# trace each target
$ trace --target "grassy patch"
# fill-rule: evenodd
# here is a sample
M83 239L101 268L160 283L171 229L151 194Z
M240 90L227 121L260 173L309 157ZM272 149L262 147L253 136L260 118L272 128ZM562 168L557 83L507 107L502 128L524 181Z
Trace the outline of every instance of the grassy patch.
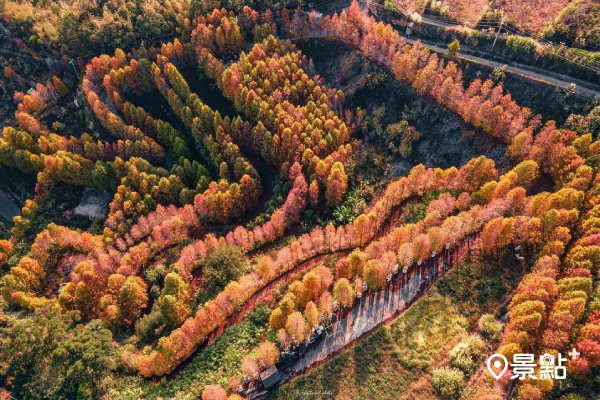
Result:
M180 371L172 379L162 379L155 384L148 380L138 377L126 377L116 382L113 390L108 394L107 398L114 399L196 399L200 397L205 385L217 383L227 388L229 380L238 373L242 357L247 353L249 349L257 345L265 330L270 312L267 306L263 304L250 314L240 323L226 329L223 334L205 349L194 356L192 361Z
M517 286L523 275L523 270L512 253L507 252L504 256L496 257L484 257L476 255L469 256L460 262L460 267L454 269L448 274L441 278L436 285L440 294L450 297L453 303L460 309L462 314L469 318L476 320L481 314L488 313L501 315L505 310L498 310L499 305L508 293Z
M269 394L268 399L291 398L301 398L303 392L331 393L337 399L354 399L358 398L379 399L438 399L437 395L431 385L430 369L447 364L449 360L448 352L469 329L482 313L495 313L499 306L520 280L523 272L518 264L513 262L510 253L503 258L471 256L462 261L459 268L453 269L436 284L436 293L431 298L426 296L417 301L408 311L388 325L382 327L363 338L356 344L332 357L323 364L308 371Z

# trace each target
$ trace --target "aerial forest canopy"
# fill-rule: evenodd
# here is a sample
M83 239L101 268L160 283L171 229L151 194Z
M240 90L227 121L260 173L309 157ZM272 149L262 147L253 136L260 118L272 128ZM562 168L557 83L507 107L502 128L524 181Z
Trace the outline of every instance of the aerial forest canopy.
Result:
M445 355L435 363L427 362L411 369L427 379L428 394L445 398L497 398L505 395L534 400L584 392L588 383L596 389L600 360L600 177L599 104L557 122L516 101L497 79L482 79L459 61L404 38L392 25L383 23L355 1L344 11L330 15L265 4L169 1L90 4L86 19L74 10L56 21L58 12L8 0L1 7L16 22L20 12L37 16L26 30L33 35L29 46L77 54L112 36L121 48L72 63L78 80L55 76L27 91L27 79L8 66L4 70L6 86L14 90L18 109L0 137L0 163L3 169L35 181L33 192L0 244L0 372L2 383L16 398L164 398L241 399L268 388L265 374L274 367L298 375L325 360L296 357L335 333L337 323L397 290L408 296L388 315L376 308L382 325L410 307L421 307L420 295L440 296L461 263L478 262L480 267L506 261L497 274L517 274L511 288L492 300L498 313L475 311L455 324L463 330L443 343ZM462 165L421 163L414 154L423 139L436 141L435 132L422 132L429 121L404 107L384 129L385 109L375 109L322 76L317 61L308 55L317 46L336 46L375 70L365 80L403 87L416 105L419 100L463 130L461 141L473 136L501 151L491 156L474 154ZM552 380L491 380L483 366L486 354L563 353L577 347L582 356L568 361L569 387ZM78 189L111 194L107 213L94 222L75 227L55 209L60 197ZM389 174L377 161L379 155L414 163L406 174ZM132 32L146 30L153 36L177 32L160 45L142 44ZM67 105L78 115L74 120L54 111ZM569 17L566 10L555 23L554 36ZM357 340L366 330L328 354L328 358ZM59 2L54 7L82 7L80 3ZM351 68L342 63L328 78ZM48 16L44 24L37 18L44 9ZM438 280L448 279L437 289L429 289ZM285 385L274 395L286 398ZM366 177L374 168L380 175Z

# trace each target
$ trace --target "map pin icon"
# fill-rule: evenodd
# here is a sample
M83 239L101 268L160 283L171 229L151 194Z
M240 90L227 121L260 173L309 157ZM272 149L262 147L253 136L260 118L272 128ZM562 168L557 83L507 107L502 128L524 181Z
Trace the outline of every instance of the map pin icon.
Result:
M492 375L496 380L500 379L506 371L508 367L508 362L506 358L501 354L494 354L488 358L487 363L487 367ZM504 366L502 370L499 374L495 373L493 368L498 369L502 366L503 363ZM492 362L495 358L495 360L492 364Z

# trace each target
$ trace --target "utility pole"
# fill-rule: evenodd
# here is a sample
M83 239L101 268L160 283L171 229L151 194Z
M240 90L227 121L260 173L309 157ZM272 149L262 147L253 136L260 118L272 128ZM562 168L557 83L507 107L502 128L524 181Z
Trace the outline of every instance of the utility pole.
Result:
M77 78L78 82L79 80L79 74L76 67L75 68L74 61L76 60L72 59L71 59L69 63L70 64L71 64L76 74Z
M500 32L502 28L504 23L507 16L507 14L505 13L501 21L500 27L499 28L496 34L493 44L492 44L490 52L493 52L494 47L496 43Z

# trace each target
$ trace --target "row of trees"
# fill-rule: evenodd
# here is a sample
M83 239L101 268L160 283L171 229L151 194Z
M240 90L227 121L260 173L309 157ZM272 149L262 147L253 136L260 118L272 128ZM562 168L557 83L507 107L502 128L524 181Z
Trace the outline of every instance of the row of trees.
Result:
M222 180L232 174L237 183L232 184L225 189L224 182L219 182L220 190L213 184L206 193L197 195L194 203L198 213L207 217L211 220L226 222L241 215L256 204L261 191L260 179L257 172L251 164L241 153L239 148L232 139L234 132L240 131L244 132L250 129L249 124L245 123L239 118L232 120L228 117L222 118L220 114L204 104L196 94L192 93L187 83L174 64L159 55L157 59L157 65L153 65L153 78L160 92L165 96L174 112L188 127L195 140L206 148L214 164L218 166Z
M118 160L103 163L98 160L106 157L94 148L88 134L80 140L72 138L68 141L58 135L49 134L36 143L30 134L23 132L17 139L16 130L11 130L8 149L22 148L12 153L12 159L20 159L21 154L31 156L30 149L40 154L43 150L64 151L67 159L79 162L64 164L73 168L67 170L51 168L51 173L65 172L65 177L77 177L79 184L90 183L92 177L108 182L119 182L107 222L108 227L124 233L116 238L117 249L127 252L109 263L93 256L76 267L69 283L61 291L60 301L64 308L79 310L86 320L101 315L105 321L127 326L135 320L146 301L138 301L137 311L121 312L121 308L132 308L122 303L120 293L125 280L138 288L139 296L147 291L136 276L152 257L169 246L179 243L187 237L190 228L197 226L198 221L190 205L179 209L171 205L166 208L159 204L156 211L144 216L157 203L151 204L157 193L153 187L177 187L185 189L184 184L197 178L202 167L180 156L180 163L172 168L176 175L169 175L166 170L154 167L143 159ZM118 50L113 58L105 56L92 60L89 77L97 79L104 73L103 83L113 103L126 114L126 119L137 126L157 133L166 132L179 137L168 124L152 119L143 109L119 101L118 89L136 90L141 91L152 84L135 86L136 79L145 76L135 60L126 65L127 57ZM298 166L293 171L294 187L283 207L275 213L265 226L256 228L257 243L262 242L261 235L270 240L283 236L283 229L298 219L304 207L307 189L306 183ZM239 162L240 154L223 128L231 129L231 123L209 109L210 126L217 127L216 134L219 143L226 147L223 155L236 162L232 169L235 176L241 176L243 186L248 170L248 162ZM196 197L195 208L200 213L217 208L211 202L211 193L222 193L233 186L214 185L206 190L207 196ZM17 292L30 293L42 288L35 284L23 285L14 280L6 289L7 295L22 298ZM180 94L187 86L171 63L162 62L169 72L165 80L176 85ZM72 242L56 243L47 252L60 248L61 252L69 249L80 251L74 237ZM233 207L239 210L250 205L252 196L242 193L238 198L246 201ZM124 221L132 219L139 214L143 218L128 231L122 225ZM241 228L227 237L228 242L245 240ZM49 157L41 154L36 168L47 168ZM89 162L84 156L96 153L96 163ZM177 43L173 48L165 47L165 52L179 53ZM110 77L115 77L124 87L115 86ZM164 203L171 204L178 201L171 195ZM159 179L153 180L149 172L159 173ZM246 129L240 118L233 123ZM206 106L201 103L197 109L207 111ZM204 132L196 131L197 137L206 136ZM59 260L55 260L52 267L58 267ZM23 268L14 270L17 276ZM101 188L117 185L110 183ZM173 176L179 178L174 185ZM75 173L76 169L88 171ZM254 177L258 179L256 172L252 169ZM189 277L182 271L186 281ZM130 317L120 318L127 313ZM32 268L38 273L40 268ZM48 143L47 137L54 140Z
M20 113L19 118L25 124L21 124L23 131L10 127L4 128L4 140L18 148L38 154L54 154L60 151L64 151L76 154L86 158L93 162L100 161L114 161L117 156L126 161L136 156L151 160L156 159L162 159L163 155L162 150L152 147L150 143L142 140L118 140L112 143L96 141L87 133L82 134L79 138L71 137L67 138L57 134L39 130L32 130L29 122L39 123L36 119L25 113Z
M590 279L591 273L596 273L600 267L600 246L598 242L598 236L600 232L600 201L600 175L596 172L594 183L586 197L585 212L579 225L580 236L566 257L565 262L569 268L581 275ZM598 288L596 287L591 301L587 302L587 317L584 324L576 334L576 348L584 355L571 363L578 374L587 374L591 369L600 365L600 320L599 315L600 305ZM570 337L574 333L571 328Z
M410 46L392 27L367 16L360 8L357 2L353 2L347 14L319 17L313 15L301 22L304 27L300 33L287 30L289 34L336 39L357 48L377 62L386 66L400 80L409 84L421 94L433 97L441 104L460 115L465 121L506 142L509 146L508 155L516 160L533 159L538 163L542 171L550 174L559 186L571 180L571 175L580 173L579 169L584 163L585 155L578 153L576 146L577 136L575 132L557 129L553 120L542 126L540 116L533 116L530 109L518 105L511 98L510 94L504 94L502 85L495 85L489 80L483 82L476 78L465 90L462 72L453 61L445 61L418 43ZM594 151L600 150L600 143L594 143Z
M221 245L236 246L247 252L267 243L271 243L283 236L286 229L299 221L306 206L308 187L300 166L296 163L290 170L290 179L293 185L283 205L273 213L268 221L250 230L242 226L238 226L223 237L217 239L214 235L210 234L204 238L184 247L176 264L188 270L194 269L194 267L203 263L208 253Z
M499 179L507 189L496 196L488 196L488 202L477 204L475 195L470 196L468 192L463 192L458 199L447 193L442 194L436 201L429 204L427 214L435 214L417 223L398 227L386 235L368 245L363 251L357 248L346 257L339 260L335 267L335 281L330 269L321 265L304 274L301 280L291 282L286 293L282 295L276 308L271 313L269 325L276 337L281 349L287 349L292 342L301 343L309 339L314 328L322 322L321 316L329 316L334 310L334 300L340 307L347 308L352 307L365 290L378 291L385 285L388 278L401 270L406 274L410 268L415 266L415 260L418 266L449 248L454 248L467 237L481 230L486 222L505 214L517 213L521 210L523 200L517 201L520 197L524 196L523 189L515 185L518 181L510 179L515 177L514 170ZM241 368L241 374L252 377L249 361L244 359ZM450 216L456 209L462 210L458 215Z
M252 272L231 283L214 300L209 302L169 336L161 339L164 343L159 345L151 354L139 356L137 363L139 371L145 376L164 375L174 366L185 360L206 335L222 324L234 313L236 309L269 283L302 262L321 254L363 246L375 237L394 209L405 200L415 195L422 195L428 191L437 189L448 190L454 188L470 188L475 182L485 180L489 176L495 177L493 162L482 157L457 170L426 169L421 165L414 168L408 176L392 183L380 199L368 210L349 224L335 229L331 223L324 229L319 227L278 251L275 257L263 256L252 266ZM475 226L472 216L463 215L444 228L448 235L459 235ZM391 236L395 239L382 242L397 249L400 245L397 241L416 231L397 228ZM503 201L499 200L486 214L492 216L496 216L503 211ZM377 253L381 247L377 248L367 249L367 253ZM492 170L484 168L476 168L487 164ZM485 170L490 171L486 177Z
M523 243L516 231L516 220L504 219L495 222L496 228L489 226L489 231L498 231L498 238L492 246L506 246L510 243L532 245L539 257L531 272L522 279L509 306L509 322L502 337L502 344L499 351L508 358L517 353L542 351L554 354L565 351L573 344L573 329L584 315L587 301L592 291L591 273L597 266L600 255L600 248L591 238L596 232L592 230L591 235L587 237L585 227L587 218L579 218L580 213L594 203L594 188L587 194L570 186L586 190L592 174L582 174L588 178L574 177L575 182L566 182L563 189L551 194L545 192L535 196L526 211L530 220L528 224L537 230L536 240ZM528 381L518 389L528 398L537 398L552 389L552 384L547 382L539 383ZM582 356L579 360L569 360L569 370L584 375L589 369L589 361ZM579 350L590 354L591 365L596 365L595 354L599 354L600 347L595 343L583 340ZM584 235L574 243L564 255L567 247L580 232ZM584 198L587 205L583 210Z
M192 34L192 39L201 64L211 78L216 79L226 96L232 100L236 108L257 124L250 134L234 136L237 141L280 168L284 177L293 162L300 161L306 169L312 183L317 177L322 191L330 193L325 197L330 205L338 205L345 192L347 178L340 162L332 172L334 163L345 160L350 149L343 145L349 141L349 130L342 118L337 115L341 112L342 94L337 90L326 88L319 77L314 75L314 65L289 43L284 43L272 37L254 46L250 53L226 69L212 54L219 50L214 32L222 28L222 23L226 21L239 29L230 17L217 17L225 12L215 10L211 16L199 20L198 26ZM242 22L249 26L258 19L250 17Z

